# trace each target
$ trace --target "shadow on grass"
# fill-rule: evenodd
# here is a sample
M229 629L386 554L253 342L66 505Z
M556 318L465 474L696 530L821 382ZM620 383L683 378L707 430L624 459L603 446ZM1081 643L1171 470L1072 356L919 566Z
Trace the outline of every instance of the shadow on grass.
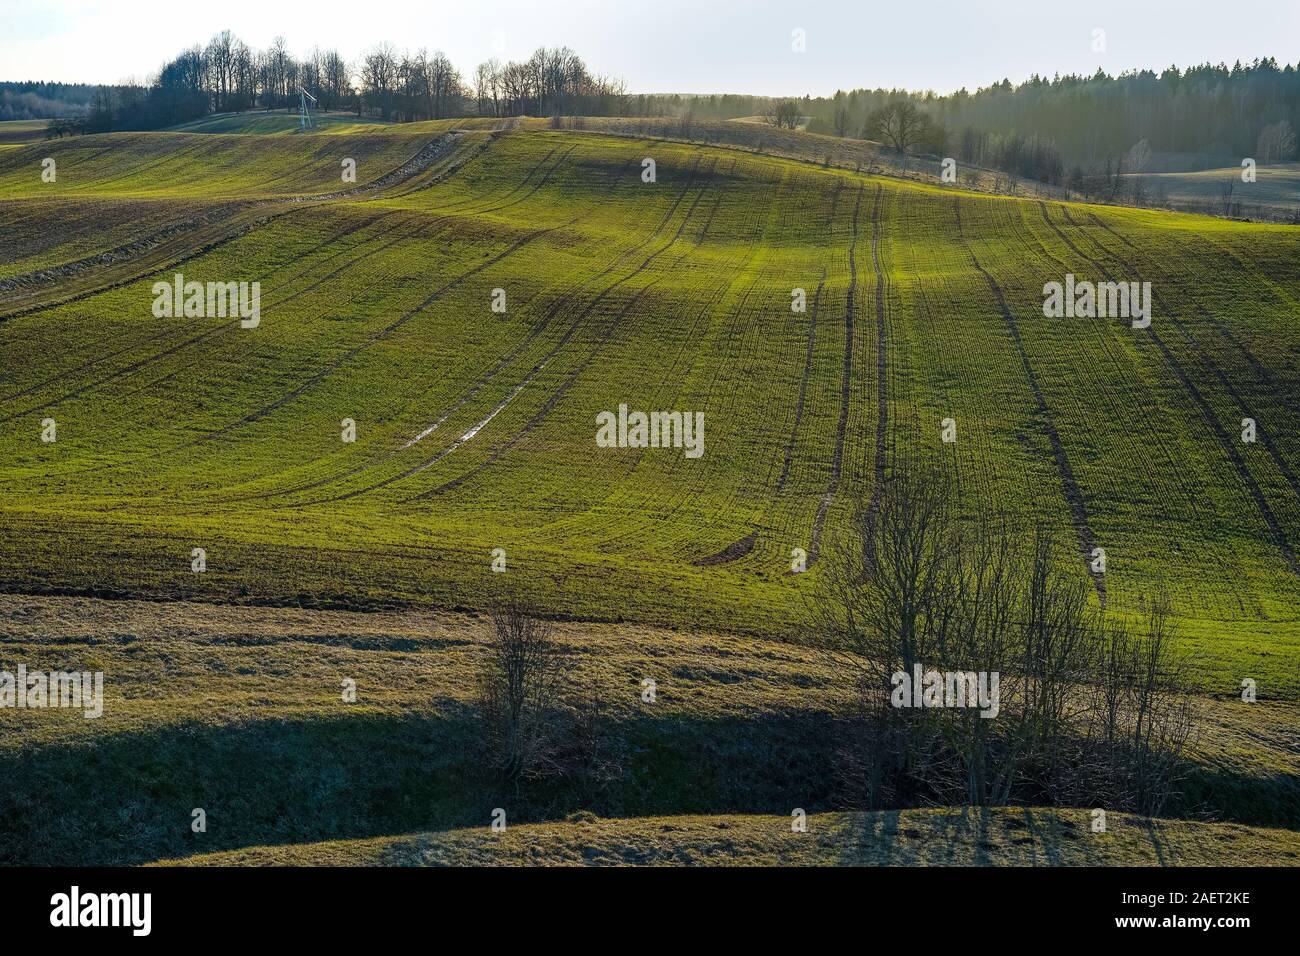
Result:
M582 808L605 816L788 811L792 806L829 809L827 742L835 739L829 716L805 714L709 721L646 718L617 725L622 772L605 786L567 780L504 788L486 770L476 716L470 708L444 704L439 714L399 715L359 713L333 717L254 721L224 725L185 723L140 733L120 733L95 743L0 752L0 865L122 865L250 846L342 839L488 825L493 807L506 807L512 824L550 819ZM192 833L193 810L206 812L206 833Z
M378 836L488 825L494 807L506 807L511 824L552 820L581 809L607 817L744 813L788 814L794 806L812 813L836 808L834 750L853 727L824 712L804 711L704 720L679 716L619 720L608 733L619 771L601 784L574 776L520 788L502 787L487 770L478 722L471 707L443 701L437 713L405 714L347 713L342 715L215 724L193 722L113 735L92 743L0 751L0 865L119 865L243 847ZM925 833L902 832L897 811L865 817L861 832L844 832L845 847L857 846L866 863L910 863L919 845L930 862L952 861L957 843L974 846L975 863L989 862L997 847L987 810L962 807L943 814ZM1214 768L1198 767L1189 805L1201 816L1252 824L1293 826L1300 819L1294 778L1219 779ZM1021 843L1029 856L1056 863L1054 833L1041 832L1041 819L1025 809L1022 824L996 820L1003 845ZM200 807L206 814L206 833L192 833L193 812Z

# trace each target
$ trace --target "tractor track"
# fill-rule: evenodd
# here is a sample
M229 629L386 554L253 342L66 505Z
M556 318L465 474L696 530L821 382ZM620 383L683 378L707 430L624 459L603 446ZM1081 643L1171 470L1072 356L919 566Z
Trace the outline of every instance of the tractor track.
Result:
M281 488L252 495L221 499L222 502L261 500L311 490L346 479L390 460L430 435L443 425L448 418L467 404L494 378L548 328L553 320L568 303L570 296L564 296L555 300L519 343L455 401L437 420L400 446L385 453L381 458L354 466L344 471L289 488ZM580 283L579 288L608 275L630 256L647 245L670 221L694 181L698 165L698 159L670 208L657 225L645 238L617 256L613 262L598 273ZM366 488L339 496L299 503L294 506L339 500L382 487L424 470L442 458L444 454L415 466L396 476L392 476ZM598 304L606 294L631 277L629 276L603 289L571 325L561 340L561 345L569 340L586 314ZM471 431L475 433L502 410L501 405ZM517 388L510 393L507 403L521 390ZM535 368L530 376L541 369Z
M880 264L879 251L882 194L883 188L878 185L872 215L872 234L871 251L875 280L875 300L877 344L877 417L874 453L873 486L866 517L868 533L868 564L874 564L874 530L883 492L886 472L888 425L888 364L885 291L886 279Z
M826 274L824 270L814 294L814 301L809 323L809 328L804 367L801 378L795 413L795 419L784 455L782 470L776 485L775 492L779 494L785 486L790 471L805 404L807 388L813 367L817 321L820 299L825 283Z
M1145 331L1184 390L1195 404L1248 491L1255 505L1292 572L1300 576L1300 562L1281 525L1258 484L1208 400L1196 385L1154 327L1154 321ZM1087 236L1101 251L1120 265L1137 281L1143 281L1140 272L1129 262L1092 237ZM1151 302L1181 330L1181 324L1153 284ZM1107 281L1116 281L1110 272L1095 257L1085 256ZM1265 445L1282 471L1294 481L1289 469L1274 452L1271 441ZM1077 231L1080 226L1070 217L1068 209L1061 207L1065 219ZM1221 372L1206 357L1207 363L1226 384ZM1243 408L1254 417L1247 406L1239 401Z
M811 566L819 557L821 540L826 515L838 489L842 473L844 447L851 404L851 394L855 308L855 297L857 293L857 276L856 249L859 233L859 217L863 186L858 186L851 221L851 236L848 252L850 278L845 307L845 350L841 382L840 413L837 424L836 437L832 461L832 474L827 491L821 498L814 520L808 552L807 566Z
M191 234L203 228L232 221L253 210L275 207L279 211L255 219L195 249L183 250L180 256L166 262L152 264L142 272L57 301L38 303L5 312L0 317L2 321L73 303L174 267L220 247L295 209L361 197L410 180L452 153L463 134L447 133L426 145L402 165L367 183L346 190L302 196L271 197L258 200L224 203L202 216L188 219L107 251L57 266L0 280L0 295L45 287L89 272L118 264L126 265L178 237Z
M716 163L710 169L708 176L672 237L645 258L633 271L607 286L578 314L556 344L525 376L523 380L484 418L477 422L449 446L429 459L378 485L351 493L346 498L420 473L442 461L476 435L509 404L559 355L586 319L609 293L640 275L662 254L680 241L686 227L704 195L716 169ZM616 320L607 323L605 332L594 349L545 405L543 413L532 420L522 432L486 460L461 477L468 479L496 460L525 436L558 401L558 397L570 387L579 372L588 366L613 333ZM634 248L641 248L669 222L694 183L698 168L698 160L669 211L650 237ZM621 319L655 283L651 283L636 292L617 314L616 319ZM417 500L456 484L450 481L440 489L404 500ZM599 275L606 275L634 250L630 250Z
M964 234L960 214L960 196L953 196L958 236L977 271L983 276L993 293L1007 329L1015 345L1024 373L1037 407L1042 430L1051 448L1065 499L1070 510L1079 548L1100 601L1104 607L1106 599L1106 585L1101 573L1091 570L1092 551L1097 547L1095 536L1091 528L1085 499L1055 423L1055 413L1047 401L1040 382L1027 354L1016 319L1009 307L998 283L979 261Z
M46 402L4 418L0 418L0 422L8 421L37 409L52 407L65 400L79 396L102 384L143 368L188 346L196 344L235 326L239 320L235 319L231 321L139 361L106 377L50 402ZM360 260L374 255L419 232L427 236L436 234L434 230L456 217L450 214L437 217L432 222L416 221L414 228L387 240L378 249L356 255L346 263L306 287L275 303L279 305L305 294L354 265ZM497 205L478 210L473 210L473 214L496 211L500 209L507 208L525 200L535 193L547 182L554 171L572 149L572 146L545 175L545 176L522 196L507 202L497 202ZM146 456L138 461L192 447L242 424L247 424L247 419L226 428L207 434L176 448ZM81 470L76 473L86 473L119 466L115 464ZM526 178L530 178L556 150L552 150ZM506 199L515 194L520 187L517 187L498 199ZM372 222L390 214L382 214L369 221ZM482 269L492 262L479 265ZM321 243L316 249L322 248L326 243ZM300 272L292 278L296 278L304 274ZM347 230L344 234L349 234L353 230ZM460 278L468 277L472 272Z

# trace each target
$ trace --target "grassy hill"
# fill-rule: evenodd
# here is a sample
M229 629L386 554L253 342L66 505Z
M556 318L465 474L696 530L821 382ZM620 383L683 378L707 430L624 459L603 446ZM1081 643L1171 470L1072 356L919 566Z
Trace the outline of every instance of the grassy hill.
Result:
M1300 865L1300 833L1235 825L1153 820L1116 814L1107 818L1107 833L1092 833L1089 810L977 809L966 808L864 813L831 813L807 817L807 832L793 832L789 816L662 817L633 820L605 820L586 814L565 822L509 827L501 834L487 828L314 844L258 847L166 861L166 865L221 866L477 866L579 865L808 866L1098 866L1178 866L1221 865L1226 858L1238 865Z
M296 112L273 111L256 111L241 113L216 113L173 127L172 131L181 132L241 134L296 134L301 132L300 119ZM324 112L316 115L313 133L351 134L370 131L387 126L386 122L367 117L361 118L352 113Z
M712 147L526 126L503 132L445 123L334 135L115 134L4 151L0 158L0 204L6 219L0 309L0 583L9 590L98 592L207 600L480 607L509 587L553 614L792 636L818 572L788 574L793 548L817 554L882 474L911 462L939 463L956 477L969 510L1039 519L1088 549L1106 547L1109 570L1095 582L1117 613L1137 613L1158 589L1170 591L1205 688L1231 694L1250 675L1267 695L1297 693L1300 385L1295 230L1173 214L990 196ZM1043 318L1043 284L1065 276L1153 282L1152 328L1134 331L1125 320ZM179 270L189 279L260 281L263 319L253 331L228 318L155 319L151 286ZM677 450L596 448L595 415L618 408L703 411L707 450L695 460ZM59 159L58 183L40 182L40 157ZM342 159L357 159L357 185L339 182ZM207 549L207 573L190 572L192 548ZM1256 444L1239 440L1244 417L1259 423ZM58 442L39 440L44 418L57 420ZM794 287L807 292L807 313L790 312ZM509 554L505 576L490 571L495 548ZM957 422L956 444L939 440L944 418ZM342 419L357 422L356 443L340 441ZM656 160L657 183L641 181L644 157ZM492 312L493 289L506 290L507 312Z
M1223 203L1222 188L1226 183L1232 186L1231 202L1235 204L1239 214L1249 218L1266 218L1287 221L1300 214L1300 162L1260 165L1256 170L1256 181L1252 183L1241 182L1242 168L1238 166L1185 172L1167 172L1141 175L1149 193L1162 194L1177 208L1199 209L1221 214Z
M976 812L924 812L810 820L808 844L787 840L793 808L817 815L837 809L836 753L855 731L852 684L837 663L806 647L703 631L673 632L630 624L565 623L557 628L573 692L600 701L600 774L515 788L491 775L476 709L477 679L486 658L486 621L473 615L419 611L359 612L0 595L0 668L97 669L105 674L103 716L87 721L78 711L0 709L0 864L130 864L261 846L247 860L291 862L478 861L496 845L483 843L494 807L507 809L509 857L549 846L556 861L582 858L587 846L598 846L601 858L654 860L670 846L696 858L755 863L762 854L825 863L838 846L848 862L1018 862L1293 861L1294 831L1269 844L1256 827L1300 829L1300 704L1293 699L1244 703L1236 696L1197 699L1198 726L1175 814L1189 821L1146 823L1108 812L1108 834L1094 841L1087 809L1015 809L983 820ZM585 810L620 820L593 831L565 826L529 829ZM733 831L719 833L716 818L738 814L767 817L732 821ZM195 807L206 812L206 833L189 829ZM343 701L342 680L355 680L356 702ZM641 697L646 677L658 684L653 704ZM395 838L391 835L460 830L440 837ZM358 840L380 842L319 847L295 845Z
M49 120L12 120L0 121L0 149L40 141L43 137Z

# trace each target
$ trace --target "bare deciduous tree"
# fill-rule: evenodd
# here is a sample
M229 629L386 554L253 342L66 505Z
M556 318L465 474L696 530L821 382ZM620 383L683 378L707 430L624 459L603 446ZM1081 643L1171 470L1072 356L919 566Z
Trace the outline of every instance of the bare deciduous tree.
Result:
M555 771L560 740L557 718L565 672L563 648L555 641L551 624L529 615L521 605L513 601L491 611L492 628L488 643L488 660L480 683L480 701L488 742L498 768L506 779L516 782Z
M862 502L846 535L828 547L811 611L816 640L855 681L857 728L839 750L847 800L871 807L927 802L998 805L1018 797L1090 805L1095 801L1155 814L1176 797L1191 721L1182 662L1173 654L1167 603L1159 600L1138 632L1109 618L1091 599L1091 585L1074 549L1039 527L1024 533L997 520L959 518L951 484L943 476L900 473L888 479L874 499ZM994 713L948 702L920 707L897 698L892 690L921 673L944 676L980 674L999 678Z
M777 101L771 104L763 114L763 119L769 124L779 129L783 128L792 130L797 129L800 117L798 104L794 101L786 99Z
M1282 162L1288 160L1296 153L1296 135L1291 123L1286 120L1281 121L1265 126L1261 131L1257 140L1257 158L1260 163Z
M864 131L865 137L879 140L897 152L906 153L932 135L932 123L928 116L913 103L906 100L899 100L874 111L868 116Z

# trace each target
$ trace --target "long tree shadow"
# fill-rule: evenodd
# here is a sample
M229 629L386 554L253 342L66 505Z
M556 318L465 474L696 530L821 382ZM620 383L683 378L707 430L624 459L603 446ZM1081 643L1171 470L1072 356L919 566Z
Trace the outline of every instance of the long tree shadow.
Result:
M552 819L587 808L605 816L782 812L799 805L812 812L829 807L831 717L818 713L701 721L673 718L620 720L615 733L621 768L612 780L595 783L566 777L519 787L504 785L488 770L476 713L467 706L442 702L438 714L363 714L251 721L222 726L191 722L117 735L93 743L50 746L0 754L0 865L123 865L241 847L356 838L489 824L494 807L508 807L511 823ZM202 810L206 831L193 830L196 810Z
M506 808L511 823L555 820L582 809L607 817L747 813L788 815L796 806L811 813L843 807L836 790L836 751L856 726L823 711L807 710L707 719L678 715L611 719L604 734L610 771L593 780L579 771L522 786L505 785L490 771L477 715L470 706L442 699L436 711L389 714L363 711L288 719L250 720L221 725L190 721L83 742L0 751L0 865L121 865L243 847L369 837L489 825L494 807ZM865 815L836 832L831 853L846 863L910 864L919 853L931 862L991 862L996 850L987 811L954 807L914 834L896 812ZM1217 780L1213 768L1198 767L1192 807L1243 823L1292 825L1299 818L1293 779ZM1052 833L1040 833L1035 815L1026 810L1021 824L1000 838L1042 849L1048 863L1061 862ZM955 856L960 845L973 847L973 859ZM194 832L199 809L207 829Z

